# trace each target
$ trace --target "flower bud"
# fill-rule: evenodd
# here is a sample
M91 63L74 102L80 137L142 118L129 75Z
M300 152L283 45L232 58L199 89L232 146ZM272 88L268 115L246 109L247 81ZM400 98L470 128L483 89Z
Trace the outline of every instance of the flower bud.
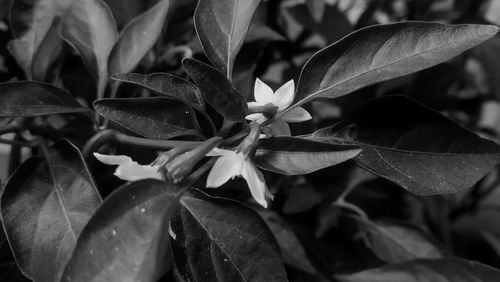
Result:
M172 159L167 161L164 166L166 173L167 178L175 183L182 181L192 170L195 165L209 152L224 140L220 137L214 137L208 140L207 140L197 147L189 151L185 151L179 154Z
M244 155L246 160L247 159L252 158L254 155L257 148L261 128L259 123L257 122L252 122L250 125L250 132L246 137L238 146L236 150L237 153L240 153Z

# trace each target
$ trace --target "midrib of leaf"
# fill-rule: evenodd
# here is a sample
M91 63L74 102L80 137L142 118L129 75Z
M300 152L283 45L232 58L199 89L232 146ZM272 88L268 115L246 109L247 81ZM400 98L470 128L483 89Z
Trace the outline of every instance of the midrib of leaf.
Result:
M339 85L344 83L349 82L362 76L393 65L409 60L413 59L415 57L423 55L446 47L451 45L455 45L460 41L453 41L453 42L434 48L429 49L425 51L421 52L415 54L393 62L389 64L381 66L359 74L355 76L348 79L345 79L334 84L324 89L312 93L304 96L307 96L293 105L285 109L278 114L273 118L268 121L275 120L282 116L289 111L304 104L305 103L315 98L320 94L329 90ZM306 62L305 67L308 64L312 57ZM478 35L472 38L475 39L480 38ZM315 55L323 51L318 51ZM354 91L359 88L354 88L353 92ZM336 96L332 98L337 98ZM300 76L299 79L300 82Z
M59 184L58 179L53 169L53 165L48 151L45 144L44 143L41 147L45 156L45 161L47 162L47 166L53 182L53 186L55 187L54 191L55 190L58 201L62 208L63 214L68 227L68 231L72 231L70 232L74 240L76 241L76 235L70 219L68 213L64 199L60 190L61 190L61 186Z
M226 68L226 75L229 81L233 80L232 79L230 66L231 64L230 60L232 51L231 50L234 31L234 27L236 22L236 18L239 2L239 0L236 0L233 11L233 16L231 26L228 43L227 57ZM246 0L249 1L251 0Z
M242 278L246 281L250 282L250 280L246 277L242 271L238 266L233 260L232 256L223 248L218 244L216 239L212 236L208 229L195 215L197 215L191 208L186 205L182 206L187 209L191 215L199 224L205 232L212 242L215 242L215 245L218 246L221 251L228 257L231 262L231 263L236 269ZM246 233L250 236L251 234ZM212 257L212 252L211 255Z

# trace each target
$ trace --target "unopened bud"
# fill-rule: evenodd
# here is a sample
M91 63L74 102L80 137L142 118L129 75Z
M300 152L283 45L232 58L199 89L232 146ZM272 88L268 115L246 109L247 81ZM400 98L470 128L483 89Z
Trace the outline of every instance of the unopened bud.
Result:
M214 137L207 140L197 147L189 151L181 153L174 158L166 162L165 167L167 179L171 180L175 183L182 181L192 170L195 165L209 152L223 141L223 138L219 137Z
M270 118L274 116L277 113L278 107L271 103L267 103L269 104L261 105L249 105L248 112L248 114L258 113L262 113L265 117Z

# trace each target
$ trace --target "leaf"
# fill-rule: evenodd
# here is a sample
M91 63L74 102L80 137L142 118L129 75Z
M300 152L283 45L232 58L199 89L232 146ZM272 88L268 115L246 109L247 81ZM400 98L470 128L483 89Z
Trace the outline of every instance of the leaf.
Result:
M311 15L316 22L320 22L323 18L323 16L325 12L325 8L326 4L325 0L305 0L305 3Z
M352 217L356 222L360 230L360 236L367 247L371 249L379 258L389 263L399 263L415 259L431 259L443 257L445 255L438 245L430 235L417 227L403 221L389 220L373 222L359 217Z
M191 135L196 136L200 136L197 123L195 119L193 110L182 102L161 97L154 97L150 98L130 98L102 99L94 102L94 107L97 112L104 117L109 119L142 136L153 139L167 139L179 136Z
M248 31L251 20L260 0L206 0L199 1L194 15L195 28L202 46L206 54L213 64L224 73L227 78L231 79L234 62L237 54L243 45L244 39Z
M123 82L130 83L144 87L158 94L181 101L194 108L197 110L204 112L205 110L204 100L198 88L193 84L179 77L166 73L154 73L145 75L134 73L124 73L120 74L112 75L112 79Z
M363 151L354 159L357 164L369 171L394 182L413 193L419 195L429 195L458 192L467 189L484 176L495 165L500 161L500 146L488 140L483 139L440 114L404 96L394 95L372 100L359 107L351 113L342 121L330 127L321 129L310 135L313 140L325 142L356 144L363 147Z
M500 281L500 272L494 268L480 263L456 258L442 258L440 259L422 259L396 264L387 265L382 267L367 270L352 274L344 275L335 275L337 279L343 282L409 282L432 281L447 282L464 281L493 282Z
M112 50L109 59L109 74L124 73L132 71L146 54L151 49L158 39L164 26L169 8L170 0L160 0L148 10L132 20L122 31L118 40Z
M376 25L361 29L326 47L312 56L302 69L297 88L294 108L316 98L336 98L375 83L406 75L432 66L448 60L464 51L485 41L497 33L499 27L488 25L448 25L437 23L415 22L405 22L385 25Z
M313 185L309 183L301 183L297 184L290 189L289 194L284 203L282 208L282 212L286 214L292 214L304 212L310 209L321 202L323 199L323 195L314 189Z
M8 48L24 71L28 79L33 79L43 81L50 65L55 61L57 55L62 47L62 40L58 34L60 26L59 17L63 15L73 0L38 0L34 1L22 0L14 0L12 4L10 17L14 19L12 22L12 29L17 38L9 42Z
M284 262L285 263L290 265L307 273L313 274L317 274L316 270L309 259L303 246L293 230L281 216L277 213L267 209L259 208L257 211L272 232L280 247Z
M61 33L64 39L77 49L82 57L85 64L98 80L98 99L103 97L108 78L108 57L114 45L118 38L118 33L115 21L110 10L102 0L78 0L73 3L64 17L63 20Z
M260 168L282 174L287 175L294 175L310 173L320 169L335 165L355 157L361 152L360 147L340 144L336 145L328 144L298 137L273 137L265 139L261 139L255 156L255 162Z
M80 233L87 222L100 204L101 200L91 176L85 165L79 150L66 140L62 140L50 148L44 150L45 159L38 157L32 157L21 165L7 183L1 199L1 215L7 237L17 263L24 275L35 281L58 281L63 267L69 259Z
M0 117L30 117L54 114L75 113L83 113L90 111L84 108L73 98L71 94L57 87L44 83L28 81L21 81L17 82L8 82L0 83Z
M195 82L203 94L205 100L221 115L228 120L239 121L243 121L248 110L246 101L232 86L230 82L218 71L214 68L197 60L191 59L184 59L182 63L184 69L187 73Z
M172 218L171 225L175 238L170 239L177 268L186 281L270 281L288 281L281 260L280 250L272 234L257 213L240 203L235 201L219 198L212 198L195 189L181 198L181 206L177 215Z
M150 179L127 183L119 188L107 198L83 230L79 238L74 252L65 269L61 281L152 281L157 281L160 275L172 265L173 261L165 261L168 244L168 221L178 203L180 197L184 191L169 182Z

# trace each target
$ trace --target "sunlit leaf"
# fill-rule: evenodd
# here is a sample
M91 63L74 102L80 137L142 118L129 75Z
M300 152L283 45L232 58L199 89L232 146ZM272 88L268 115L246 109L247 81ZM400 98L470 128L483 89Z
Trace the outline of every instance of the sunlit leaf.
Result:
M177 215L172 218L172 230L176 237L170 239L177 267L183 277L187 281L287 281L283 266L279 247L269 229L259 215L249 208L235 201L218 198L211 198L196 190L181 198L181 207Z
M483 139L442 115L407 97L395 95L372 100L359 107L351 113L342 121L330 127L321 129L310 136L313 140L337 144L341 143L356 144L363 147L363 151L354 159L358 165L378 175L397 183L411 192L420 195L427 195L457 192L469 188L500 162L500 147L492 141Z
M1 199L1 214L8 241L14 254L16 261L24 275L36 281L45 281L49 282L58 281L63 267L69 259L80 233L87 222L100 204L101 200L91 177L77 148L67 141L63 140L44 151L45 159L41 157L33 157L24 162L7 183Z
M193 110L182 102L161 97L154 97L150 98L128 98L102 99L94 102L94 107L99 114L113 121L138 134L148 138L157 139L167 139L185 135L200 136L199 127L195 119Z
M134 19L122 30L119 38L112 50L109 59L109 74L122 73L126 73L132 71L139 62L153 46L159 37L164 26L170 4L170 0L161 0L153 6L151 8Z
M237 54L240 50L249 27L251 19L260 1L261 0L206 0L199 1L195 12L194 19L196 30L202 46L210 61L225 74L227 78L231 79L232 75L233 65Z
M82 231L74 251L65 269L61 281L96 281L155 281L171 267L173 263L167 253L168 247L168 221L177 205L183 191L171 183L152 179L129 183L119 188L107 198Z
M51 85L43 83L28 81L22 81L18 82L10 82L0 83L0 117L21 117L38 116L54 114L73 113L78 113L89 112L89 110L84 108L74 99L70 93Z
M64 17L61 31L63 38L78 50L86 65L94 75L98 81L98 93L97 98L102 98L108 79L108 57L114 45L118 38L118 33L115 21L111 12L106 4L101 0L79 0L73 2Z
M476 262L455 258L444 258L440 259L425 259L410 261L398 264L393 264L352 274L344 275L336 275L337 279L343 282L409 282L432 281L449 282L464 281L493 282L500 281L500 272L492 267Z
M261 139L256 153L255 160L256 164L261 168L285 175L293 175L309 173L324 168L338 164L347 160L353 158L361 152L360 147L351 145L333 145L297 137L271 137L273 138Z
M205 100L209 104L222 116L227 119L235 121L243 121L248 109L245 99L234 89L229 81L218 71L214 68L197 60L191 59L183 59L183 68L195 82L201 91Z
M205 110L204 100L199 90L196 86L189 82L176 76L166 73L154 73L146 75L134 73L124 73L111 76L113 80L130 83L144 87L158 94L185 102L185 103L194 108L201 111Z
M357 217L355 217L356 222L360 230L360 236L367 247L371 249L376 255L385 261L391 263L399 263L410 260L417 259L431 259L443 257L445 253L440 248L433 238L427 233L417 227L405 222L392 220L377 221L375 222Z
M316 98L324 97L331 98L339 97L366 86L389 79L403 76L448 60L464 51L485 41L497 33L499 27L488 25L448 25L437 23L415 22L404 22L385 25L377 25L361 29L347 36L313 55L303 67L298 84L295 100L297 106Z

